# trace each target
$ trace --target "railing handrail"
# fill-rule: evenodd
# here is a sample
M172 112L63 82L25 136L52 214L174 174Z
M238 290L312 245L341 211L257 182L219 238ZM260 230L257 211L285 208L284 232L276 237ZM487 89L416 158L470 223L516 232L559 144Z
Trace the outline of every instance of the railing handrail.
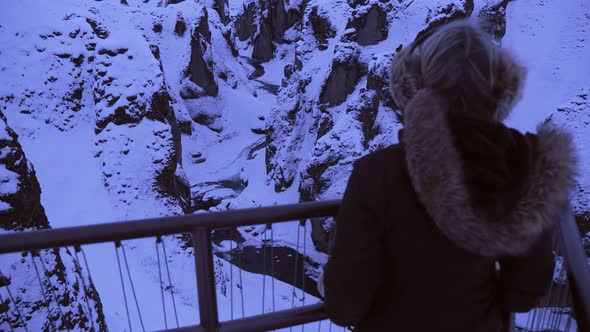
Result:
M193 330L200 331L255 331L293 326L327 318L322 304L318 304L226 322L218 322L212 256L210 231L216 229L275 223L337 215L341 200L331 200L330 201L312 202L187 215L147 219L53 229L46 229L0 235L0 254L117 241L182 233L192 233L194 238L195 253L201 322L199 326L178 329L177 331ZM590 271L572 211L569 207L559 225L560 236L566 267L574 302L574 310L581 331L590 330Z
M0 254L33 250L48 249L69 246L74 246L107 242L183 233L192 233L195 228L217 229L283 222L304 219L337 215L340 200L329 200L318 202L307 202L294 204L242 209L186 215L107 223L52 229L44 229L0 235Z

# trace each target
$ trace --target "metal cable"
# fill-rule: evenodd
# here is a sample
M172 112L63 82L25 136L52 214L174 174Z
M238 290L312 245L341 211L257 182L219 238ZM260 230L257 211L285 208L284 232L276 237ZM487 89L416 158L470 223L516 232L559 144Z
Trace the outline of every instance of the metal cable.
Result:
M335 235L335 231L333 228L329 230L328 239L328 261L329 259L330 251L331 251ZM329 320L329 332L333 331L332 330L333 324L331 320Z
M320 332L321 331L321 327L322 321L319 321L318 326L318 332Z
M128 275L129 281L131 286L132 292L136 306L136 307L140 321L141 326L143 331L145 331L145 327L144 326L143 321L140 310L139 305L136 294L133 281L131 277L130 269L129 268L125 250L124 246L121 245L122 252L123 254L124 260Z
M265 227L264 231L262 248L263 254L263 261L262 282L262 314L266 313L265 312L265 305L266 279L266 270L267 272L266 263L266 252L267 230Z
M565 308L566 304L564 303L567 298L567 285L562 285L559 290L559 294L556 307L552 311L553 316L549 322L549 327L554 326L557 330L558 326L561 324L561 320L563 315L562 309Z
M26 325L18 305L14 299L14 298L10 289L8 286L8 284L7 284L4 286L6 289L11 302L14 303L15 308L19 316L19 319L24 328L26 332L28 332L28 330L27 325ZM0 278L5 279L7 279L3 274L0 270Z
M569 301L569 289L566 287L564 291L563 290L562 295L565 295L565 297L560 297L559 306L561 312L561 309L561 308L565 308L567 305ZM556 327L557 330L561 324L562 318L563 318L563 314L561 313L558 316L558 318L555 325ZM571 316L571 311L570 314Z
M530 313L534 312L535 308L534 308L530 310L529 311L527 314L527 321L525 327L526 330L532 329L531 322L531 320L532 314Z
M48 318L51 323L52 327L54 325L54 321L55 320L51 319L51 315L50 304L47 298L46 292L41 278L39 272L36 262L34 258L35 254L31 251L31 256L34 267L36 274L38 280L40 285L45 302L47 306L48 314Z
M296 306L295 305L296 287L297 269L299 250L299 249L300 227L299 222L297 225L297 233L296 248L295 257L294 270L294 274L292 292L292 305L291 309L292 309ZM292 331L292 327L290 327L290 332Z
M170 290L173 306L177 328L179 327L179 322L176 304L174 295L173 288L170 271L168 262L168 258L165 245L165 242L166 241L162 240L162 245L164 256L165 267L166 267L169 284Z
M10 330L13 332L14 332L14 329L12 323L11 324L10 313L8 309L5 313L6 313L6 319L10 327ZM4 303L4 300L0 292L0 303Z
M57 305L58 309L59 312L62 319L62 324L63 322L66 326L66 330L70 331L70 329L65 322L66 318L64 315L57 297L54 290L51 286L51 282L48 276L49 276L48 270L47 270L43 260L39 255L39 259L41 263L44 274L47 280L50 287L50 293ZM59 257L60 253L58 248L58 254L55 256Z
M92 309L88 300L88 297L86 293L88 290L88 288L84 279L84 275L83 275L78 254L78 251L81 250L80 246L75 246L74 249L74 258L79 270L81 280L83 288L85 292L84 300L85 300L89 314L91 323L93 324L91 326L93 332L94 330L94 321L93 316Z
M120 246L120 242L115 242L115 248L118 266L120 277L123 294L128 321L129 328L130 332L132 332L132 327L131 323L130 316L126 294L121 266L120 261L118 250L118 246Z
M571 310L570 311L566 322L565 331L568 332L570 330L572 321L573 319L573 314ZM567 297L569 302L570 293L568 291Z
M165 302L164 291L164 286L162 278L162 272L160 259L159 248L159 243L161 242L161 238L159 235L156 239L157 262L158 266L159 278L160 287L162 303L163 313L164 315L165 329L168 329L167 318Z
M230 229L230 263L229 261L230 269L230 319L233 320L234 318L234 297L233 290L234 286L233 279L233 264L231 261L231 257L233 249L233 229Z
M274 234L273 225L269 224L271 232L271 248L270 246L271 254L271 274L272 278L271 279L272 299L272 309L274 313L276 311L275 302L275 283L274 266L274 262L275 258L274 253Z
M302 304L304 307L305 303L306 294L305 291L305 282L306 278L305 263L306 255L307 257L306 250L306 245L307 223L307 219L303 224L303 247L302 268ZM302 332L306 331L305 330L305 324L302 324Z
M559 272L558 280L559 284L555 282L551 284L551 295L549 300L545 308L545 312L549 310L549 316L546 320L544 315L542 316L541 321L541 328L547 320L547 327L551 328L551 324L553 320L553 316L558 317L557 312L558 314L560 306L563 301L564 287L567 287L567 279L564 285L560 282L562 281L565 273L565 258L563 258ZM558 305L555 307L549 308L549 306L554 304ZM558 308L556 313L553 309ZM557 302L553 301L557 299Z
M243 249L239 248L238 253L238 263L240 267L238 271L239 277L240 288L241 304L242 318L246 317L245 316L244 294L244 285L242 277L242 259ZM242 244L240 244L237 246L242 248ZM238 232L238 228L236 228L236 232Z
M91 271L90 271L87 260L85 253L82 247L80 247L80 250L82 253L83 258L86 269L87 270L90 283L92 283Z

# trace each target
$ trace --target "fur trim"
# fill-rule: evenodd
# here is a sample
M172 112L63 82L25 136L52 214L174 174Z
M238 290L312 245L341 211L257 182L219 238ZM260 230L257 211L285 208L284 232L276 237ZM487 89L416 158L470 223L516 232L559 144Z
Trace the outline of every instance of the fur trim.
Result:
M520 64L513 55L509 53L505 50L501 50L500 64L495 84L497 91L496 99L498 100L497 105L498 105L494 120L502 122L507 118L516 102L520 100L526 74L526 68Z
M445 236L457 245L471 252L493 258L525 255L541 234L551 228L558 222L569 203L569 194L575 183L575 170L576 160L571 137L564 132L546 125L539 128L537 157L534 167L531 171L531 186L512 211L500 221L490 222L483 219L470 205L468 192L462 172L462 164L457 149L453 146L451 133L446 120L448 109L445 98L432 90L421 89L407 105L404 141L409 175L415 191L432 219Z
M497 104L497 110L493 118L494 120L502 122L507 118L516 102L520 99L524 82L526 75L526 70L515 57L504 49L500 49L500 62L496 74L495 88L493 93ZM413 47L411 45L403 49L394 57L390 70L389 90L397 106L405 113L404 109L419 89L431 87L423 86L419 66L419 56L412 51Z

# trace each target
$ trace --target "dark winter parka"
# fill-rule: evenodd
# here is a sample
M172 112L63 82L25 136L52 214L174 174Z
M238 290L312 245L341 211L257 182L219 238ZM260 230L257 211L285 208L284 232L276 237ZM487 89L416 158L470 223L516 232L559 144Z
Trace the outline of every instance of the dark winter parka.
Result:
M536 135L524 135L492 119L481 119L453 113L447 99L431 89L414 89L404 109L404 129L400 134L400 143L372 153L356 161L347 186L336 224L336 235L324 276L325 302L328 315L336 324L355 327L359 331L408 331L497 332L503 330L503 312L526 312L545 294L553 275L554 261L551 245L552 231L568 203L568 196L574 182L575 159L570 136L547 125L540 127ZM521 74L509 60L505 66L506 98L514 100L522 80ZM402 78L393 83L404 84L408 81Z

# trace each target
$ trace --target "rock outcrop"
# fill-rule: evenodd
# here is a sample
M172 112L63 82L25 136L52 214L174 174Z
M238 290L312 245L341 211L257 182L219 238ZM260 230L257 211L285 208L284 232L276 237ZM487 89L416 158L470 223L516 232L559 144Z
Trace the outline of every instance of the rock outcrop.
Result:
M26 158L20 145L16 134L6 123L6 119L0 111L0 209L0 227L6 230L10 230L21 231L27 229L47 228L48 224L44 209L40 202L41 190L33 165Z
M273 57L276 46L275 43L283 42L284 33L302 19L301 16L300 1L294 0L252 0L244 4L242 11L235 22L236 34L241 41L248 41L253 47L252 58L261 61L268 61Z
M318 6L313 6L309 15L309 20L306 22L312 27L313 34L317 41L319 49L322 50L328 49L327 48L328 39L335 37L336 32L330 21L326 12L319 13Z
M27 252L22 254L3 255L0 265L0 287L8 287L11 291L9 298L3 298L0 304L0 330L37 327L45 331L61 331L70 330L87 331L106 330L105 320L100 299L87 271L83 271L68 249L53 249L33 253ZM49 228L49 223L41 202L41 190L33 166L26 158L16 134L7 124L4 114L0 111L0 228L5 232L25 231L36 229ZM36 268L44 272L41 276L44 289L40 288L39 281L35 280Z
M488 0L478 14L477 19L485 31L491 35L497 43L500 43L506 32L506 10L509 0Z
M147 200L161 201L173 211L180 206L184 209L189 209L188 187L179 166L180 133L165 85L158 47L140 43L117 47L108 42L97 44L95 80L93 87L96 107L96 147L95 156L100 160L103 167L103 179L105 187L116 199L116 206L125 209L132 209L135 204ZM143 72L147 74L139 77L128 77L125 72ZM140 174L131 170L143 170Z
M267 164L268 178L278 192L285 190L295 183L299 183L300 201L309 201L342 197L354 160L367 153L397 141L397 131L401 126L402 117L388 90L388 69L399 48L393 46L386 52L375 53L373 45L380 43L391 45L406 45L429 30L454 20L469 17L475 8L472 0L462 0L436 1L418 9L413 1L380 1L361 0L348 2L347 6L324 8L322 4L309 1L303 24L311 28L302 33L295 52L295 60L288 70L279 94L277 106L273 110L268 121ZM333 220L323 218L312 221L312 238L317 249L327 251L329 234L333 226ZM331 64L327 69L313 68L313 59L328 49L333 49ZM342 30L330 29L334 25L328 17L348 17L346 26ZM399 33L391 33L396 29L405 29L401 39ZM413 14L411 24L402 21ZM332 14L323 16L328 9Z
M355 43L345 43L337 45L331 67L330 73L321 91L319 102L331 106L339 105L346 100L348 95L353 91L361 76L366 74L366 67L363 63L359 61L360 50Z
M213 61L211 49L211 33L209 29L209 23L207 10L204 7L203 13L193 31L191 41L191 56L188 68L188 75L191 81L201 88L206 96L217 96L218 92L218 86L213 73ZM198 93L196 97L200 96Z
M370 45L375 44L387 38L388 32L387 10L391 10L391 6L385 6L383 3L377 2L369 6L357 6L353 12L352 17L347 26L347 28L354 28L356 35L356 40L359 45Z

